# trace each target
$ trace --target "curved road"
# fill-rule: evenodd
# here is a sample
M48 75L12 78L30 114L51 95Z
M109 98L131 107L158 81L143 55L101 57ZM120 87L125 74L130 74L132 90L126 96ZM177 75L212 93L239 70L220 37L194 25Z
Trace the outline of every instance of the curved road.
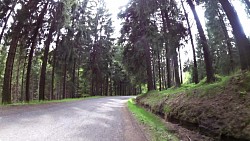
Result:
M104 98L92 99L63 103L56 103L28 106L0 107L0 141L145 141L147 140L138 125L128 111L126 107L126 102L130 97L106 97Z

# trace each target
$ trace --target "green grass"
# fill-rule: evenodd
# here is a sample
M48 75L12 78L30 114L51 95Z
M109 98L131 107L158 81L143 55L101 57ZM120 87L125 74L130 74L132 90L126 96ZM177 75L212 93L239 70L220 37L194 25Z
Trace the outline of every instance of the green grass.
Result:
M181 94L185 94L189 97L205 97L203 96L209 97L211 96L219 93L225 89L224 87L226 86L231 78L235 76L236 75L232 76L227 76L223 77L219 76L216 76L217 80L216 82L212 83L206 83L206 81L204 78L200 83L196 84L193 83L189 84L184 84L180 87L179 88L173 87L166 90L160 91L156 91L158 90L151 91L145 94L140 95L139 98L140 98L142 103L146 104L151 105L151 108L156 108L167 99L169 100L170 99L174 98L178 95ZM163 110L167 113L172 109L168 107L163 107ZM244 90L243 93L244 95Z
M250 70L249 72L245 72L243 73L244 77L239 83L240 89L242 92L250 92Z
M217 91L223 87L225 86L232 76L227 76L223 77L219 76L215 76L217 77L217 81L213 83L205 83L206 79L201 80L200 83L196 84L193 83L189 84L183 84L181 87L177 88L173 87L163 91L158 92L159 94L168 95L179 93L180 93L184 92L189 94L189 93L194 91L195 90L199 90L197 91L202 92L198 95L203 96L209 93L213 93L213 91ZM155 93L154 91L153 93Z
M178 138L174 136L174 135L169 132L165 125L160 119L160 118L149 112L148 112L142 108L138 107L135 103L133 99L130 99L128 102L128 106L129 110L133 113L137 120L143 124L147 127L148 127L150 131L152 136L152 140L155 141L178 141Z
M70 102L84 100L90 99L103 97L101 96L89 96L91 97L79 98L70 98L58 100L53 100L47 101L49 100L43 101L35 100L31 101L28 103L26 102L16 103L5 105L0 105L1 106L14 106L29 105L36 105L41 104L56 103Z

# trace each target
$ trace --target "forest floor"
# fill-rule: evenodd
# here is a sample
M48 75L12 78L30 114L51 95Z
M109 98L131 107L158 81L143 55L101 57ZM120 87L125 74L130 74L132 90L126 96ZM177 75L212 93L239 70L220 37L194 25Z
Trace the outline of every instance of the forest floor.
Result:
M71 141L121 141L147 141L145 134L127 108L126 102L132 97L124 96L122 97L108 97L84 100L59 103L52 103L33 105L6 106L0 107L0 141L13 141L22 140L29 141L33 140L40 141L52 141L56 140Z
M179 135L180 139L189 140L219 140L232 141L236 140L241 141L245 141L250 140L250 72L242 72L228 77L220 77L216 83L210 84L205 84L204 81L196 85L192 84L183 86L177 89L173 88L161 92L153 91L136 98L137 104L151 111L164 119L171 128L173 122L178 125L190 130L207 136L208 137L202 136L199 138L190 136L188 137ZM174 126L172 130L178 130Z
M8 107L23 106L38 105L44 104L59 103L71 102L75 101L79 101L83 100L92 99L104 97L105 96L85 96L87 97L75 98L68 98L56 100L47 100L41 101L37 100L33 100L29 102L19 102L5 105L1 104L3 105L0 104L0 110L1 108L2 107Z

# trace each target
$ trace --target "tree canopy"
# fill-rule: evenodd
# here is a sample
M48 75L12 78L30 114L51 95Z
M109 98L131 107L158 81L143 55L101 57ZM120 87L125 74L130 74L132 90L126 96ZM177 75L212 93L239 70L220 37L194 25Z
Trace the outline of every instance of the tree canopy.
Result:
M88 95L94 96L99 95L105 96L122 95L135 95L141 93L146 89L150 91L167 89L171 87L180 87L182 83L196 83L205 78L208 83L213 83L216 79L215 74L226 75L238 70L250 70L250 42L244 31L239 19L239 14L230 1L226 0L216 0L212 1L204 0L131 0L118 15L122 26L119 37L114 36L115 27L113 25L113 20L104 0L46 0L42 1L8 0L0 0L0 80L2 103L7 104L15 102L38 100L46 100L81 97ZM205 11L206 27L202 26L196 7L203 6ZM245 7L245 12L249 14L249 0L241 0ZM189 48L192 56L189 60L183 50ZM184 82L184 73L192 76ZM197 34L193 27L197 28Z

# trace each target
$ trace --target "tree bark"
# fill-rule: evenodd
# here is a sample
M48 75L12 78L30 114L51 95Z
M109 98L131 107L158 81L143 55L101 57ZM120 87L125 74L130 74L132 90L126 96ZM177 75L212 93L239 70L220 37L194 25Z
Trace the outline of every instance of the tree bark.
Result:
M179 58L178 56L179 60L179 62L180 66L179 64L180 72L180 83L183 84L183 78L182 69L181 56L180 51L180 47L178 47L178 54Z
M147 39L143 38L142 41L144 43L145 43L144 49L145 53L146 61L146 65L147 79L148 91L154 90L153 79L152 69L151 60L151 54L150 49Z
M245 34L241 24L238 16L237 13L234 8L228 0L219 0L228 18L233 29L233 33L235 37L237 46L239 53L240 57L241 69L244 70L250 69L250 42L247 38Z
M91 96L95 96L94 89L94 78L92 73L91 82L91 93L90 91L91 95Z
M4 25L2 29L2 31L0 35L0 43L1 43L4 33L5 30L7 26L7 24L12 12L13 12L14 8L14 6L9 13L4 21Z
M119 95L122 96L122 82L120 80L119 85Z
M46 76L47 62L48 60L49 48L52 41L53 33L55 31L54 28L55 30L54 25L54 19L53 22L51 25L47 39L45 43L45 47L43 59L41 70L40 76L39 89L39 101L41 100L45 100L45 92Z
M164 59L163 55L164 56L162 53L161 58L161 62L163 62L163 66L162 64L161 68L162 80L162 89L163 89L167 88L166 77L165 66L166 68L165 62L163 61Z
M250 1L248 0L244 0L249 10L250 10Z
M234 69L234 62L232 53L232 49L233 47L231 42L230 39L227 29L226 25L223 19L223 17L219 10L217 11L219 18L222 29L223 30L227 45L228 52L229 56L230 64L231 68L230 66L231 70L229 71L233 71Z
M167 71L167 75L168 87L169 89L172 85L172 79L174 76L175 75L171 75L171 61L173 61L168 58L170 58L168 54L170 52L170 48L168 46L169 42L170 44L171 38L172 35L171 34L168 38L168 41L166 43L167 46L166 51L167 49L166 53L167 53L166 55L168 59L167 60L167 69L166 67ZM166 31L168 28L168 31L171 27L170 21L169 17L168 12L166 9L164 12L165 20L165 22L167 26L166 27Z
M76 71L76 59L74 59L74 61L72 73L72 87L71 98L75 98L76 94L75 96L76 91L75 90L76 86L75 81L76 73L75 69Z
M39 29L41 28L43 21L44 16L47 9L48 3L49 2L47 2L41 12L37 20L36 25L36 29L35 27L33 35L31 39L32 43L30 50L29 56L28 58L28 62L26 78L26 97L25 101L28 102L30 101L30 89L29 91L30 83L31 71L33 56L34 52L36 47L37 37L39 33Z
M156 67L155 59L156 58L152 57L152 67L153 75L152 73L153 77L153 86L155 90L157 86L156 85L156 71L155 73Z
M21 60L22 55L21 50L20 48L19 54L19 58L17 66L16 82L15 91L15 95L14 102L18 102L19 92L19 82L20 70L21 62L22 58Z
M169 50L168 45L168 39L166 39L167 37L167 26L168 14L167 10L163 9L165 10L161 10L162 19L163 25L163 30L164 34L163 37L164 35L165 44L165 48L166 54L165 52L166 56L166 64L167 80L167 88L170 88L172 86L171 81L171 75L170 64L170 60L168 54Z
M109 78L107 74L106 78L105 89L105 96L108 96L109 90Z
M194 18L196 22L197 27L200 37L201 42L203 49L204 54L204 58L206 70L207 81L208 83L216 81L215 80L214 71L213 69L211 57L208 44L206 37L198 16L194 5L192 0L187 0L188 3L191 9L194 16Z
M11 85L12 73L14 61L17 46L20 33L24 24L24 22L22 21L17 21L17 23L13 30L13 34L12 39L10 45L9 52L7 58L5 70L3 86L2 95L2 103L5 104L10 104L11 102ZM29 2L25 5L24 6L21 11L17 16L22 15L23 19L28 19L28 18L30 15L30 13L33 13L35 9L36 11L36 6L39 1L38 0L36 1L27 1Z
M182 0L181 0L183 11L184 9L184 14L187 21L188 29L188 35L189 33L192 48L193 58L194 63L193 72L193 81L196 85L197 84L199 83L198 76L198 70L196 56L194 42L191 30L190 22L188 16L188 15L185 8Z
M112 96L113 94L113 86L112 77L112 73L110 73L109 79L110 77L109 82L109 86L110 84L109 89L109 95L107 96ZM112 62L110 62L110 68L112 68Z
M64 67L63 72L64 70L63 75L63 99L67 98L66 93L66 86L67 72L67 58L65 55L64 63Z
M27 54L26 52L25 56L23 68L22 73L22 78L21 82L22 80L21 85L21 101L24 101L25 100L24 93L24 80L26 65L27 58Z
M147 37L148 37L147 29L149 24L147 20L148 13L146 12L145 12L147 8L146 9L145 5L147 2L146 0L142 0L138 2L141 4L140 11L141 15L139 15L140 24L141 30L141 36L142 34L140 41L142 43L144 51L146 63L146 67L147 81L147 85L148 91L154 90L153 77L152 71L151 54L150 45L149 45Z
M76 91L77 97L79 97L79 93L80 83L80 59L78 59L77 72L77 84Z
M9 50L6 63L4 78L2 94L2 103L5 104L10 104L11 102L11 85L12 73L14 61L15 56L16 52L17 45L19 37L19 33L20 33L22 28L22 24L18 24L21 22L19 22L15 28L13 32L14 33L12 39Z
M158 66L158 70L159 84L159 89L161 92L162 88L162 83L161 79L162 81L161 74L161 60L159 47L157 47L157 56Z
M14 62L16 51L17 46L19 37L23 24L24 23L19 22L18 23L14 29L13 32L14 33L11 42L7 58L4 76L3 86L2 95L2 103L5 104L10 104L11 102L11 89L12 73Z
M181 86L180 81L179 71L178 60L178 56L177 58L178 55L175 49L173 56L174 71L174 74L176 87L180 87Z

